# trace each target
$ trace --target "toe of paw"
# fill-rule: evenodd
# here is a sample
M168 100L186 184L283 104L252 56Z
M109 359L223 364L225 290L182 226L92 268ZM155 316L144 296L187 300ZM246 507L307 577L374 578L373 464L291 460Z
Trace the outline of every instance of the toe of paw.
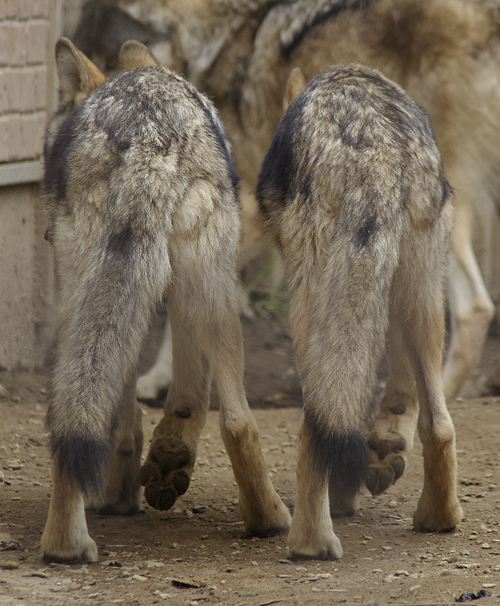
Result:
M369 446L371 450L375 452L379 459L383 459L390 454L399 452L404 451L406 447L406 443L404 438L400 437L393 440L382 439L375 435L371 435L367 441Z
M150 506L158 510L168 510L173 506L179 495L175 488L168 486L160 485L156 483L151 483L146 486L145 491L145 498Z
M395 482L395 472L392 467L385 465L370 465L367 477L365 481L366 486L373 496L381 495L385 490Z
M161 477L160 469L158 467L155 463L147 462L141 467L139 474L139 479L142 486L146 486L146 484L152 482L156 481L160 481Z

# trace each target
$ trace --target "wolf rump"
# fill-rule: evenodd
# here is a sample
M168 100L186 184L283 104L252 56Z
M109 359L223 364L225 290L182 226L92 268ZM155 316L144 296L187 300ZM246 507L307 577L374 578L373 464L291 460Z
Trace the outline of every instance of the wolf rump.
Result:
M182 78L156 65L144 46L132 43L125 46L119 59L123 69L141 66L108 79L68 41L61 38L55 49L60 82L59 108L48 127L45 148L45 187L50 218L49 238L54 246L60 285L56 357L47 421L54 460L52 495L47 523L42 538L42 552L47 559L58 561L96 561L97 549L87 530L83 503L106 512L126 514L141 510L141 481L149 504L160 509L170 508L179 494L186 492L194 463L198 438L206 416L212 372L217 383L221 406L221 430L240 490L241 512L248 530L258 532L287 528L291 517L270 483L268 471L260 449L256 425L245 398L242 380L242 347L236 265L239 242L239 206L236 173L225 131L213 105ZM146 463L141 469L142 436L141 415L135 400L136 365L151 313L166 291L173 336L175 374L162 420L155 430Z
M163 61L182 69L185 76L213 99L229 132L245 192L253 191L262 160L281 117L281 95L291 68L299 66L308 80L330 65L354 62L374 68L398 84L429 113L444 160L446 175L456 193L456 211L449 279L451 338L443 376L446 399L454 399L479 358L484 338L495 309L483 282L472 247L472 217L475 207L494 206L500 186L500 68L500 15L497 2L490 0L299 0L288 2L272 0L190 0L106 1L90 0L75 38L87 54L95 52L101 62L112 61L115 52L102 33L104 26L119 38L121 26L112 27L118 17L128 16L130 29L135 27ZM249 196L243 196L243 207L247 214L245 224L251 233L256 222L254 206ZM396 444L399 434L382 428L373 438L384 440L389 433ZM410 435L400 436L408 442Z
M454 528L462 516L456 493L455 430L446 406L441 379L441 360L444 337L444 284L453 211L440 154L427 116L404 92L373 70L350 65L330 68L314 78L292 102L278 128L263 163L257 188L257 197L266 226L282 253L290 288L290 318L297 368L304 394L304 411L299 444L296 503L288 540L289 552L296 557L339 558L343 547L333 531L331 515L350 514L357 508L357 495L369 461L364 436L370 421L370 406L377 384L377 373L388 335L391 372L384 398L384 410L396 407L414 418L421 403L418 425L424 453L424 486L414 517L415 529L435 531ZM292 72L289 89L298 87Z

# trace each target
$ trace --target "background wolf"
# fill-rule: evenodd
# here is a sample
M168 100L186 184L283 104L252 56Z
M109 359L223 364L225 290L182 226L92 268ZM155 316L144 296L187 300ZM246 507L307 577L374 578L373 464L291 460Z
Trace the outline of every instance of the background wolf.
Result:
M259 444L256 425L245 398L242 380L242 349L236 264L239 241L239 209L237 176L225 130L213 105L180 77L156 65L140 67L107 80L68 40L61 39L55 48L61 88L59 109L48 126L45 149L45 187L51 224L47 235L54 245L60 286L56 356L47 421L54 460L53 489L48 519L42 539L42 550L46 559L95 561L98 551L86 528L83 494L90 505L102 511L122 514L135 513L141 508L141 481L149 504L159 509L168 509L188 487L196 453L197 440L206 417L212 372L218 385L221 407L221 430L240 490L241 511L248 530L258 532L286 528L291 517L272 487ZM140 469L142 446L141 414L135 399L136 364L152 312L166 291L174 342L174 377L162 420L156 428L145 465ZM120 59L123 69L154 62L144 47L133 43L125 46Z
M444 389L447 400L455 397L479 358L485 335L495 309L484 285L471 244L472 214L473 206L493 204L500 189L500 15L497 2L486 0L297 0L290 2L270 0L131 0L99 2L89 0L74 39L103 65L117 54L111 44L104 49L102 41L120 37L115 18L118 11L128 16L130 27L134 22L148 28L147 40L160 59L175 66L215 101L230 135L240 176L247 242L259 233L259 220L252 194L263 158L282 115L282 91L292 67L299 66L308 80L330 65L353 62L373 67L403 87L430 115L443 157L447 179L455 190L456 208L448 289L451 325L451 337L444 373ZM374 460L380 459L378 491L389 485L394 478L391 466L382 464L387 458L410 449L412 431L399 432L405 416L382 409L371 438Z
M456 493L455 433L442 390L441 360L444 337L444 306L443 285L447 267L448 239L452 222L452 206L440 156L427 116L403 91L372 70L353 65L330 68L311 80L290 106L276 132L262 166L256 194L267 227L282 252L290 289L290 319L297 367L304 395L304 414L300 437L297 472L297 495L288 544L292 557L340 558L343 549L333 531L330 515L353 513L369 460L363 435L368 425L371 404L377 384L377 372L389 334L391 372L385 395L385 408L402 407L415 416L420 399L419 430L423 445L425 481L413 523L418 530L445 530L455 527L462 516Z

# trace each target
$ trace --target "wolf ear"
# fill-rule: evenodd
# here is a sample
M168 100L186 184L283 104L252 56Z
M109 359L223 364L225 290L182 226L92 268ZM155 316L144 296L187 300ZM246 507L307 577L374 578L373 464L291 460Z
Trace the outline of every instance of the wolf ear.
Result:
M122 45L119 55L119 64L118 68L120 72L131 70L139 67L151 65L158 65L158 63L149 50L144 44L134 40L129 40Z
M286 111L293 100L303 89L306 85L306 81L304 75L299 67L295 67L290 73L286 84L283 102L283 110Z
M98 69L96 65L85 56L82 52L78 50L70 40L66 38L61 38L57 41L55 51L56 63L59 79L59 104L62 106L73 103L76 106L93 90L106 80L106 76Z

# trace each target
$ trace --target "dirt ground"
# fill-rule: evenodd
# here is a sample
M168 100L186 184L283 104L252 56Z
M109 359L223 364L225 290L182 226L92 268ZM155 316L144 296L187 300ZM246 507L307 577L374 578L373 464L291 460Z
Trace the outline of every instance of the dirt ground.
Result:
M211 409L200 443L198 459L189 491L167 512L157 512L145 504L143 514L126 518L87 514L90 533L98 543L100 562L92 565L48 565L40 558L39 543L48 509L51 484L47 440L43 425L46 406L46 378L35 374L0 372L3 395L0 399L0 605L148 605L267 606L272 604L451 605L462 593L484 590L492 595L479 603L500 604L500 398L490 396L456 401L449 406L456 425L459 468L459 491L465 517L457 531L449 534L418 534L412 530L411 518L423 481L421 449L418 441L404 476L379 499L363 492L360 512L354 517L334 521L334 528L344 547L344 558L336 562L292 561L286 560L286 536L260 539L245 536L238 509L238 493L218 429L218 412ZM287 506L294 508L296 438L300 409L300 394L284 394L283 376L292 363L291 343L286 324L261 310L255 320L244 320L247 392L261 432L262 444L274 484ZM481 363L465 393L482 393L498 363L499 339L493 335ZM146 446L162 411L143 406Z

